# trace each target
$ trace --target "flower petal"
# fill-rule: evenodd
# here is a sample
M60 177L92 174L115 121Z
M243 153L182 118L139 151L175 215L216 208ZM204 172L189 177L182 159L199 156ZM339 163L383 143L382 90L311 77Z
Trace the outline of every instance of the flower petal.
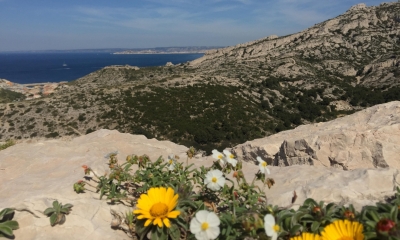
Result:
M209 211L205 210L201 210L197 212L195 216L195 217L201 224L207 221L207 216L208 218Z
M225 155L226 156L229 158L230 158L231 152L229 150L225 149L224 151L223 149L223 152Z
M220 233L220 228L218 227L209 227L206 232L207 234L208 239L216 239Z
M195 235L195 238L198 240L209 240L206 232L204 231L199 231L201 232L197 232Z
M157 218L153 221L153 225L158 225L160 228L164 226L163 225L161 218L157 217L159 218Z
M210 171L212 175L212 177L218 177L216 178L221 177L223 176L223 173L219 170L215 169L217 170L212 170Z
M271 214L267 214L264 218L264 225L267 236L272 237L273 233L275 233L274 229L273 228L275 224L275 220L273 216Z
M201 227L201 223L196 219L198 218L193 218L190 223L190 231L194 234L198 233L198 232L202 231Z
M149 219L145 222L144 226L147 227L152 221L152 219Z
M169 228L170 228L171 225L169 219L167 218L163 218L162 220L166 227Z
M167 214L167 217L170 218L178 218L176 217L180 215L180 211L176 210L174 211L172 211Z
M169 187L166 192L165 198L165 202L166 204L170 203L174 196L174 189L173 189Z
M226 181L224 177L221 177L217 179L217 184L222 187L224 186L225 182Z
M206 222L209 224L209 227L218 227L220 224L220 220L217 215L213 212L209 212L207 216Z
M221 186L216 183L211 182L207 184L207 186L210 190L215 191L216 191L220 190Z

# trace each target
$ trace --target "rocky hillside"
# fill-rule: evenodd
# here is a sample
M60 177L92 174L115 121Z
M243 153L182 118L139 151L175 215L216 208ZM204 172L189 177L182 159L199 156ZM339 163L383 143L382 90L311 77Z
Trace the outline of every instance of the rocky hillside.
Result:
M99 174L108 173L108 159L104 157L107 153L118 151L118 159L124 162L127 155L134 154L141 156L146 153L153 162L161 155L165 160L169 154L176 154L182 163L186 161L188 148L168 141L159 141L155 139L147 139L143 136L127 134L103 129L84 136L69 139L42 140L44 139L25 140L0 152L0 209L8 207L17 209L13 220L18 221L20 228L14 232L17 239L128 239L124 232L109 227L116 213L123 215L133 209L123 204L112 204L104 198L99 201L99 194L88 190L83 194L76 194L71 186L85 175L81 165L86 165ZM275 185L266 190L268 204L284 207L291 204L294 191L297 197L292 207L297 208L309 197L317 201L332 202L344 205L352 204L359 210L367 204L371 205L392 197L399 182L399 148L400 101L373 107L328 123L307 125L266 138L256 140L234 148L238 155L238 159L245 159L249 160L249 156L259 156L267 160L272 152L271 144L282 148L277 155L282 163L300 164L304 160L314 166L288 166L284 164L269 167L271 174L267 175L275 180ZM64 224L54 227L50 226L48 217L43 214L43 210L51 206L54 200L74 205ZM214 159L210 156L202 156L198 154L187 162L196 168L211 166ZM259 167L251 162L243 162L243 173L249 182L259 170ZM335 164L322 166L327 160L324 156L328 156L342 166L347 166L349 171L339 170ZM262 183L258 181L260 188L267 188ZM233 179L231 172L225 176Z
M296 85L301 84L316 84L315 81L320 81L330 77L360 85L367 86L392 87L400 84L398 80L400 75L399 37L400 29L400 3L383 3L378 7L368 7L364 4L359 4L352 7L345 13L337 17L315 25L301 32L286 36L280 37L274 35L266 38L222 49L208 51L205 56L192 62L191 65L201 68L208 68L212 69L225 68L224 65L235 64L239 67L246 67L252 69L260 69L265 79L271 76L285 79L289 82L295 81Z
M231 147L245 141L263 137L304 124L327 121L375 105L400 99L400 44L400 24L399 19L400 3L396 2L373 7L366 7L362 4L353 7L343 14L298 33L281 37L273 36L232 47L210 51L203 57L189 63L172 66L141 68L125 66L108 67L57 88L55 93L40 99L0 104L0 141L12 138L20 139L39 137L49 138L82 135L102 128L113 129L128 133L140 134L189 146L193 146L209 151L214 148Z

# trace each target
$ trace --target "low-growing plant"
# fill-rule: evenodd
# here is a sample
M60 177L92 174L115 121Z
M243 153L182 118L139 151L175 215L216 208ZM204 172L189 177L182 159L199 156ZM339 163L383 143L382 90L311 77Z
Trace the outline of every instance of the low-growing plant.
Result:
M121 203L132 207L134 210L114 219L111 227L124 230L130 236L142 239L273 239L331 239L326 236L336 235L344 239L399 239L400 231L398 209L400 205L400 188L393 198L384 203L364 207L361 212L357 212L353 206L342 206L332 203L317 202L309 197L296 211L290 206L282 207L268 205L266 190L274 185L275 180L266 176L270 174L266 161L257 156L259 170L254 176L251 182L246 179L242 171L242 162L238 160L227 150L220 152L213 150L214 161L211 167L194 168L193 164L188 165L188 161L177 162L178 156L170 155L166 161L161 157L154 162L147 156L128 155L124 163L118 161L116 151L106 155L110 171L108 174L100 175L96 173L89 167L84 164L85 181L81 180L74 184L74 189L78 194L88 190L100 193L100 199L105 198L114 204ZM193 147L186 153L191 158L197 153ZM296 200L297 196L295 191L292 200L292 205ZM137 171L131 170L135 164Z
M52 202L53 207L47 208L44 212L45 215L50 216L50 222L51 226L55 226L57 224L63 224L66 220L65 214L66 215L68 215L70 213L71 209L73 206L72 204L67 204L63 205L56 200Z
M9 208L6 208L1 211L0 212L0 239L1 237L10 238L14 238L13 230L15 230L19 228L19 225L17 221L13 220L12 220L14 216L15 213L13 209Z

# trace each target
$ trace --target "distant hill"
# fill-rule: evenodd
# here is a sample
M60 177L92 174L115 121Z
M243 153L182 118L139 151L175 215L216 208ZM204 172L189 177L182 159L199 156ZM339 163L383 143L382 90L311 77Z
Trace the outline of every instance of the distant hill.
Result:
M400 2L393 2L371 7L360 4L353 7L338 17L327 20L298 33L282 37L272 36L231 47L206 51L204 56L189 63L169 66L141 68L119 67L102 69L61 87L52 95L37 100L23 101L16 104L0 104L1 125L0 140L11 138L52 137L85 134L101 128L114 129L124 132L143 135L199 148L209 151L214 148L222 149L250 140L263 137L304 124L331 120L374 105L400 99Z

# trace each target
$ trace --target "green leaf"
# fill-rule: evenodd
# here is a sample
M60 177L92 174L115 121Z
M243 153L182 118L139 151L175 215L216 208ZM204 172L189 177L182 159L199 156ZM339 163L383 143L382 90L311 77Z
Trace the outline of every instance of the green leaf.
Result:
M302 226L297 224L298 225L295 225L291 228L289 233L290 233L291 236L293 236L297 235L298 232L302 230Z
M326 215L331 215L336 209L336 204L334 203L329 203L326 207Z
M73 206L73 205L68 203L68 204L63 205L64 208L72 208Z
M151 228L152 225L148 226L149 227L144 227L144 224L146 220L142 219L140 220L138 219L135 226L136 232L139 236L141 240L146 238L147 233L148 233Z
M315 222L312 223L311 227L311 231L314 233L318 233L318 230L320 226L320 222L315 221Z
M180 239L180 231L178 227L176 226L178 225L172 224L170 228L169 229L169 235L171 238L172 239Z
M303 206L314 206L318 205L316 201L314 199L310 198L309 198L305 200Z
M13 232L11 228L7 226L0 225L0 232L7 236L11 237L13 236Z
M7 208L3 209L0 213L0 221L11 220L13 218L14 210L10 208Z
M55 202L54 200L52 204L54 209L57 210L58 209L60 204L59 203L56 199Z
M378 214L374 211L373 210L368 212L369 214L375 222L378 222L380 218L379 218Z
M55 213L55 209L53 208L47 208L44 212L45 215L48 215L53 213L54 211Z
M390 218L397 223L398 209L398 207L397 206L393 206L391 209L390 214Z
M51 226L55 226L53 225L57 224L57 222L58 214L54 213L50 216L50 220Z
M70 208L62 208L61 207L60 212L65 214L69 214L70 210Z
M0 223L0 226L5 226L11 228L13 230L15 230L19 228L19 225L17 221L5 221L7 222Z

